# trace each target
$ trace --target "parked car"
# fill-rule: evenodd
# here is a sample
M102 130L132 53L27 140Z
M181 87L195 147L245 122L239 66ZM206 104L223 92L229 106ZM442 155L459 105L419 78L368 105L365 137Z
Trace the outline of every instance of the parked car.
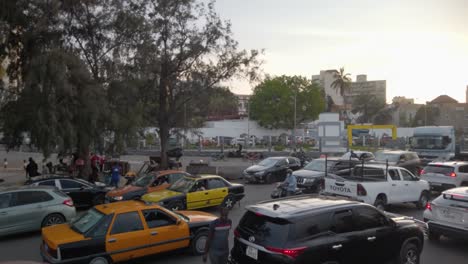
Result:
M62 192L55 188L46 186L21 186L23 187L8 189L0 191L0 235L6 235L23 232L39 230L43 227L63 223L69 221L76 216L76 211L72 199Z
M391 165L405 168L417 176L419 175L423 167L422 163L417 153L415 152L399 150L394 151L380 151L375 153L375 162L380 163L386 163L388 160L388 164Z
M415 176L406 168L374 164L376 165L355 166L352 171L351 175L343 176L330 175L325 178L325 188L324 192L328 194L352 198L365 203L373 205L382 210L385 210L386 206L390 204L405 203L415 203L419 209L423 209L430 198L430 188L429 183Z
M451 161L447 162L433 162L428 164L421 172L421 178L428 181L431 185L431 189L435 191L441 191L462 186L468 186L468 162L461 161Z
M394 218L369 205L357 202L321 196L314 197L308 196L296 196L296 197L263 202L246 207L246 211L234 232L234 246L231 251L232 263L237 264L283 263L287 264L330 263L350 264L359 263L385 263L396 259L398 263L419 263L420 255L423 249L424 241L424 234L420 226L414 221L407 218Z
M204 253L209 224L217 217L209 213L193 211L187 211L171 212L157 205L152 205L139 201L126 201L96 206L70 224L64 224L42 229L42 243L40 251L43 258L50 263L80 263L103 264L126 261L132 259L178 249L190 248L193 253L198 255Z
M220 176L214 175L202 175L200 176L186 176L180 179L171 185L165 190L157 191L146 194L141 198L145 201L155 203L174 211L176 210L193 209L222 205L221 206L231 207L245 196L244 191L244 185L229 182Z
M301 162L298 158L292 157L270 157L263 160L257 164L249 167L243 172L243 177L246 182L260 182L271 183L277 181L283 181L286 177L286 173L288 169L297 170L301 168Z
M109 191L106 195L106 202L111 202L141 198L144 194L165 189L182 177L191 175L186 172L174 170L166 170L142 175L129 185Z
M368 151L349 151L351 152L347 152L340 158L343 159L357 159L361 161L366 161L364 162L370 161L375 159L375 157L373 153Z
M424 214L424 220L428 225L428 237L432 240L438 240L441 235L458 238L466 239L468 236L468 187L460 187L445 191L439 196L431 202L427 204Z
M246 139L244 138L233 138L230 143L233 146L239 145L237 144L245 145ZM254 141L251 139L248 140L248 145L251 146L254 144Z
M97 185L81 179L61 176L55 177L48 177L36 180L29 182L30 185L37 186L50 186L55 187L68 195L72 198L74 203L76 207L87 207L96 205L104 203L106 193L111 189L103 185Z

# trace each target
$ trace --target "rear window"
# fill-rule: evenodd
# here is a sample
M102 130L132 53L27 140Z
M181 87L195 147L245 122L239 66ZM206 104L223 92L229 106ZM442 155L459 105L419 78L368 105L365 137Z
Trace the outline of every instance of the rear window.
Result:
M282 247L287 241L291 224L288 220L277 218L273 218L266 216L256 214L248 210L241 220L239 226L239 228L251 235L255 236L255 241L262 245L266 245L276 247Z
M294 232L293 236L295 240L306 240L321 234L330 231L331 214L321 214L312 216L305 221L295 222L294 227Z
M429 165L425 167L424 170L425 173L432 173L445 174L449 174L453 172L454 172L454 167L438 165Z
M356 166L354 169L354 176L357 177L362 177L378 179L386 179L385 175L385 171L383 169L375 168L364 167Z

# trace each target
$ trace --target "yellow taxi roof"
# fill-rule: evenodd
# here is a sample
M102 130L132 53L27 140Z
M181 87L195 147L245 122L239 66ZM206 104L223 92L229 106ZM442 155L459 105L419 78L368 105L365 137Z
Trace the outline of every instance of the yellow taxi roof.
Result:
M222 178L221 176L208 174L200 174L196 176L184 176L188 178L201 179L217 178Z
M105 204L95 206L96 209L101 212L107 215L109 214L116 213L122 213L135 211L137 209L147 209L158 208L159 206L155 204L147 204L143 201L135 200L131 200L127 201L116 202Z

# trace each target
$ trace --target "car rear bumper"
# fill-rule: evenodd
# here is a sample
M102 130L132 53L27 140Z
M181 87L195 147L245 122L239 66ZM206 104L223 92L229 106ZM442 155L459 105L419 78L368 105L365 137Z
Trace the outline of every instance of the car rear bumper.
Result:
M465 239L468 237L468 230L453 227L449 226L443 225L429 221L428 225L430 232L434 232L439 234L444 235L451 237Z
M430 183L430 185L431 191L435 191L440 192L450 189L458 187L454 184L440 183L438 184L434 183Z
M234 240L234 246L231 251L231 255L229 263L234 264L290 264L294 263L294 259L285 256L280 254L269 254L259 250L258 254L259 258L256 260L246 255L246 251L247 245L243 243L236 237Z

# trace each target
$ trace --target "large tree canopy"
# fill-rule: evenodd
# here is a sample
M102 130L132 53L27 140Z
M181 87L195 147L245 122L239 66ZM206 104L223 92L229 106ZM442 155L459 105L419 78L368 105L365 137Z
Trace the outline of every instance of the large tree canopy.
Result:
M269 77L260 84L254 88L254 92L250 100L250 116L253 120L257 120L261 126L269 128L284 128L291 129L294 125L294 101L296 97L296 124L304 121L317 119L319 113L324 110L325 106L323 91L317 83L300 76L281 76L273 78Z

